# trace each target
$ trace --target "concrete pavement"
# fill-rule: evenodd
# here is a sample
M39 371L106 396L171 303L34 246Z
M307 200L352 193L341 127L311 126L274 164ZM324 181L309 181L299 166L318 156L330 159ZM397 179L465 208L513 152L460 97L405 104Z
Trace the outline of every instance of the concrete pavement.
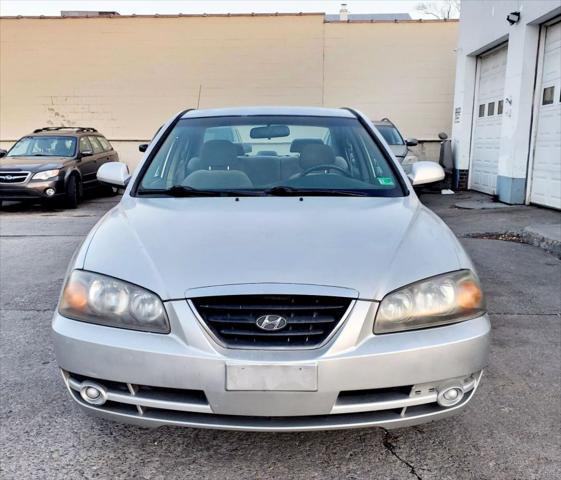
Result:
M164 427L153 431L87 417L68 399L56 366L50 338L50 321L70 256L94 223L116 200L109 198L88 200L76 211L50 211L37 207L9 206L0 213L0 463L2 479L38 478L42 479L119 478L157 479L190 478L228 479L249 478L332 479L557 479L561 474L560 402L561 328L561 260L541 249L520 242L478 238L475 234L509 231L535 223L550 225L560 221L561 213L530 207L484 210L463 210L453 207L456 200L477 198L457 196L424 195L424 201L440 215L460 237L475 262L487 294L493 326L491 361L477 394L463 415L436 423L388 432L378 429L288 434L244 433Z

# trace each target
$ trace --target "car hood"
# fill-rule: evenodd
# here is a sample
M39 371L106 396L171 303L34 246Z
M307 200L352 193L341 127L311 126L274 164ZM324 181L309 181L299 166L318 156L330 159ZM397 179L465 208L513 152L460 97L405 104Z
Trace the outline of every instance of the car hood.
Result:
M331 286L352 289L362 298L379 300L389 291L419 279L469 266L469 262L455 237L439 218L419 203L414 196L399 198L317 197L261 197L223 198L142 198L126 197L101 220L85 244L76 267L109 275L140 285L157 293L163 300L185 298L189 289L221 285L278 283Z
M41 157L31 156L29 157L20 156L16 157L4 157L0 159L0 169L9 169L29 171L34 172L42 170L46 170L52 168L60 168L69 159L65 157Z

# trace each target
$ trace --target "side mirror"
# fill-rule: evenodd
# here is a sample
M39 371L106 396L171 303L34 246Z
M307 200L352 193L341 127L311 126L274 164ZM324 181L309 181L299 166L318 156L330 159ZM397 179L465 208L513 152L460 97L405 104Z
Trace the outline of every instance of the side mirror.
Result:
M411 147L413 146L417 146L418 144L418 140L413 138L409 139L406 139L406 145Z
M5 157L7 154L7 150L1 149L0 150L0 158Z
M145 152L147 149L149 145L150 144L142 144L138 145L138 150L141 152Z
M81 158L91 156L93 155L93 151L91 150L85 150L80 152L80 156Z
M102 165L97 172L97 178L100 182L119 188L125 188L131 177L129 170L126 164L119 162L109 162Z
M445 177L445 173L442 167L437 163L429 161L420 161L415 163L411 164L411 169L408 175L411 182L414 186L432 183L442 181Z

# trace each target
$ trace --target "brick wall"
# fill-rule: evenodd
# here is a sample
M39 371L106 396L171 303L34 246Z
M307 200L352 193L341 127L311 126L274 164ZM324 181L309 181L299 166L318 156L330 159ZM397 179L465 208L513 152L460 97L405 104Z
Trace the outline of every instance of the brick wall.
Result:
M437 132L450 129L455 44L458 23L454 22L346 23L325 23L322 14L299 15L76 18L0 18L0 142L7 144L38 127L52 125L83 125L97 128L122 150L121 158L134 167L140 157L136 149L138 142L151 138L155 131L168 117L185 108L248 105L354 106L374 118L390 116L408 137L436 138Z

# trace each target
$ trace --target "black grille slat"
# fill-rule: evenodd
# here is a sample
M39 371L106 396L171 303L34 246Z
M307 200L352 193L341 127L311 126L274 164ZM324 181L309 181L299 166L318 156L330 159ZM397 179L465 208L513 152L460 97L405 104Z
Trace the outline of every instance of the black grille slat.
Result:
M191 300L199 315L215 336L227 346L261 348L288 347L293 348L318 346L327 339L344 315L351 302L349 298L303 295L242 295L238 296L226 296L195 298ZM257 319L267 315L281 315L286 321L286 325L278 330L263 330L257 326Z
M208 315L206 321L214 323L237 324L255 324L256 317L252 316L243 317L238 315L233 316ZM331 323L337 321L336 317L327 316L322 316L312 317L309 316L305 317L288 317L287 321L289 325L312 324L318 324Z
M336 308L347 308L343 305L326 306L318 305L290 305L286 306L280 305L267 305L233 304L222 304L218 305L206 304L202 304L198 307L213 310L226 310L230 311L249 310L264 310L273 311L286 310L288 306L290 310L330 310Z
M235 329L230 330L224 329L219 332L224 335L244 336L267 337L281 337L304 336L308 336L323 335L324 331L322 330L309 330L291 331L269 332L264 331L260 332L251 331L247 330Z
M209 322L233 324L240 324L245 323L254 324L256 319L252 317L240 317L239 315L233 316L207 315L209 316L205 319Z

